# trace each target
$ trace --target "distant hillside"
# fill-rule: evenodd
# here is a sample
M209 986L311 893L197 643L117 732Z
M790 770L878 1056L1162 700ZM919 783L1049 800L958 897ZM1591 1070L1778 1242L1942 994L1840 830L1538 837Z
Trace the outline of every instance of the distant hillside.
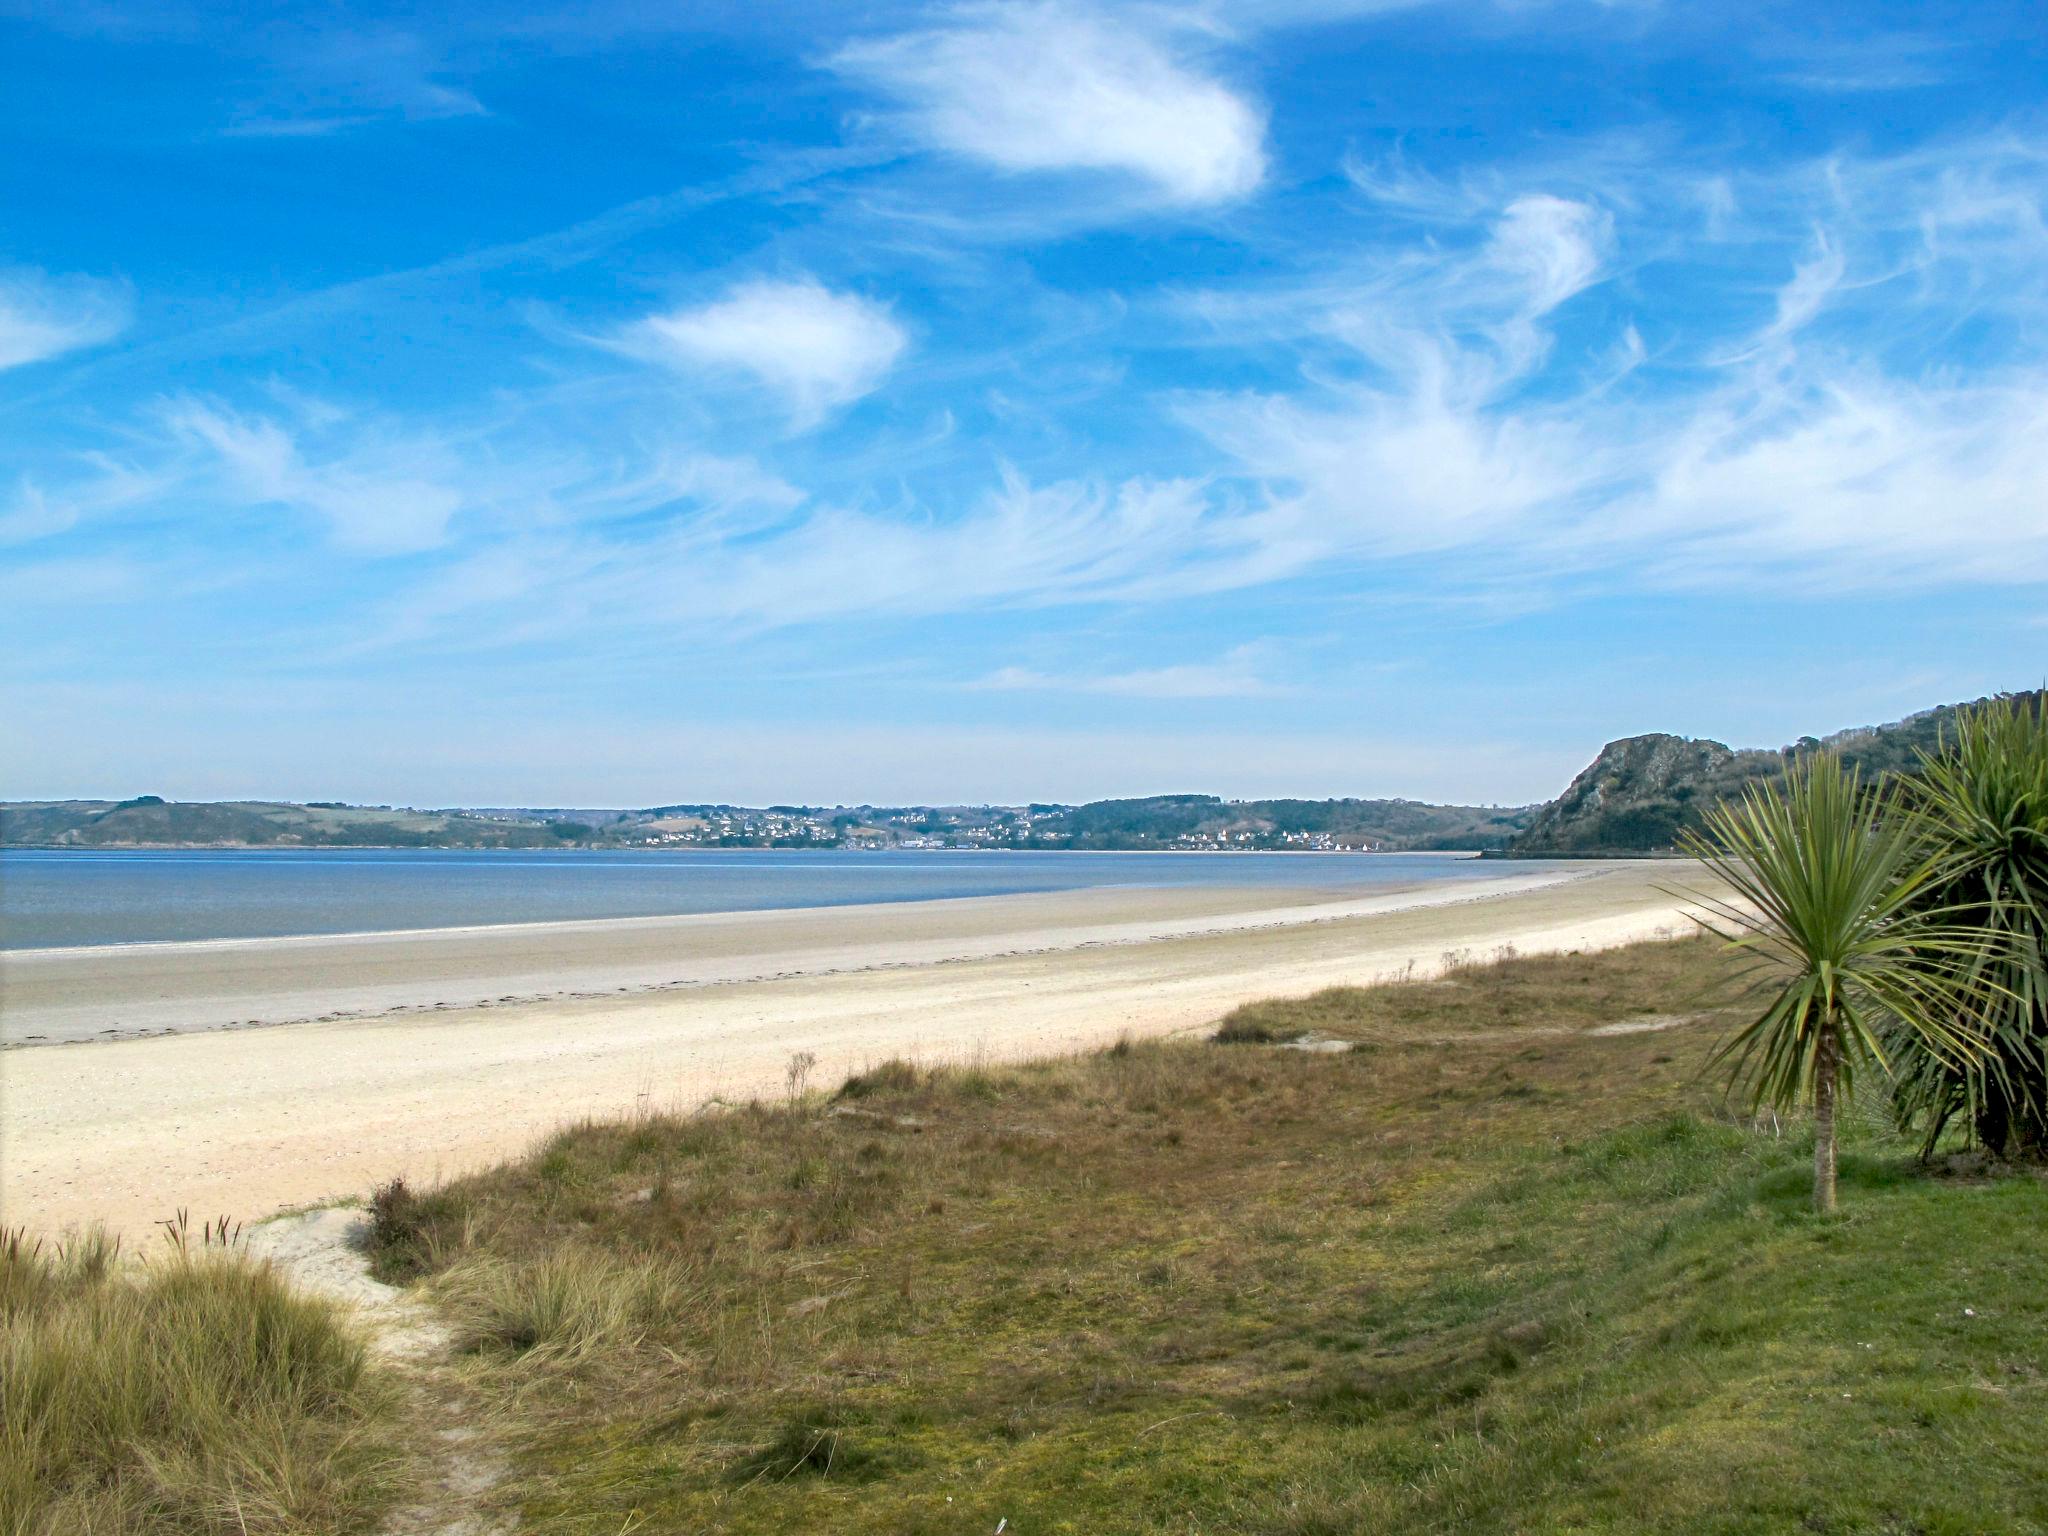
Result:
M1936 749L1960 705L1942 705L1894 723L1840 732L1827 738L1806 737L1781 749L1733 749L1717 741L1651 733L1610 742L1558 798L1539 808L1510 848L1517 855L1580 855L1659 852L1672 848L1682 830L1699 828L1707 808L1760 780L1775 780L1802 755L1830 746L1871 780L1886 772L1916 772L1923 753ZM2038 691L2018 696L2039 703L2044 695Z
M1068 806L823 807L679 804L636 810L552 809L436 810L270 802L185 803L147 795L126 801L17 802L0 806L0 846L432 847L456 848L613 847L859 847L1132 850L1502 850L1527 821L1530 810L1431 805L1401 800L1299 800L1231 801L1208 795L1170 795Z
M168 802L153 795L126 801L14 802L0 806L0 846L136 846L533 847L557 845L584 829L564 830L570 824L490 818L467 814L331 804L302 805L273 802Z
M1374 847L1389 850L1503 850L1528 821L1530 809L1439 806L1404 800L1282 800L1228 801L1205 795L1172 795L1097 802L1059 810L1034 826L1038 844L1090 848L1145 847L1187 843L1261 847L1314 846Z

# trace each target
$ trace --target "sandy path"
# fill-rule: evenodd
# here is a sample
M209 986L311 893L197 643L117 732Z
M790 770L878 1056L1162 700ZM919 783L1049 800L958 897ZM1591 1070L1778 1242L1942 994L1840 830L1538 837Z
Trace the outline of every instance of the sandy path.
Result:
M366 1331L372 1349L386 1357L413 1395L423 1431L414 1449L423 1452L420 1483L413 1500L391 1511L379 1527L381 1536L498 1536L515 1528L517 1516L501 1517L488 1510L488 1497L508 1476L511 1465L478 1420L475 1390L451 1364L452 1332L416 1289L402 1289L373 1279L363 1247L368 1223L362 1212L332 1208L287 1215L249 1230L246 1251L279 1267L296 1286L340 1305Z
M254 1218L283 1206L355 1196L396 1172L430 1180L516 1153L569 1118L780 1092L791 1052L815 1052L817 1086L888 1055L1021 1057L1205 1024L1242 1000L1432 968L1447 949L1546 951L1621 943L1683 926L1677 902L1660 890L1671 870L1620 865L1567 881L1427 906L1338 915L1302 907L1278 923L952 961L475 1008L22 1049L0 1055L0 1201L7 1221L46 1230L94 1219L133 1233L177 1206ZM1215 926L1215 917L1167 905L1154 921ZM1473 896L1430 886L1429 897Z

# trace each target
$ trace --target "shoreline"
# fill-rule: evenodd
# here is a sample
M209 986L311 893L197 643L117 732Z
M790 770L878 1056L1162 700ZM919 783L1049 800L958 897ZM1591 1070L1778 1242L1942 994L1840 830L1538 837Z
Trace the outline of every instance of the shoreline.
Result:
M1379 886L1329 887L1096 886L1057 891L639 917L558 920L439 928L53 947L0 952L0 973L10 1001L0 1024L0 1052L473 1008L487 1008L863 972L1290 926L1485 899L1590 878L1582 869ZM390 978L367 982L344 973Z
M179 1206L257 1220L284 1208L359 1198L394 1175L431 1184L525 1152L540 1136L579 1120L783 1093L792 1056L813 1058L812 1081L826 1086L875 1062L897 1055L925 1060L1021 1060L1206 1027L1245 1000L1429 974L1462 957L1603 947L1676 934L1689 925L1652 870L1617 868L1508 892L1429 887L1450 900L1028 952L1019 918L1045 917L1046 897L970 899L951 920L975 930L996 952L832 973L310 1022L283 1029L210 1030L88 1043L56 1043L0 1056L0 1206L9 1225L53 1233L103 1222L113 1232L141 1235ZM976 932L893 943L959 950ZM1185 910L1162 921L1213 926L1215 917ZM884 914L889 925L930 910L896 905ZM861 945L841 945L873 961L873 935Z
M1297 887L1203 886L1195 883L1155 885L1141 880L1102 885L1058 886L960 896L906 895L891 900L784 906L741 907L667 913L631 913L594 917L540 918L389 929L376 928L277 934L233 934L199 938L121 939L100 943L48 944L13 947L0 943L0 965L9 960L92 953L327 941L412 938L511 930L589 927L765 915L794 914L970 900L984 901L1026 896L1057 896L1086 891L1119 891L1228 889L1283 894ZM1322 858L1326 851L1294 849L1137 849L998 849L817 850L863 858L900 853L941 854L1029 853L1081 857L1205 857L1209 855ZM150 844L83 848L21 844L1 851L78 852L419 852L545 854L580 851L549 849L412 849L404 847L275 848L265 845L198 845ZM1344 850L1342 857L1395 857L1447 863L1493 861L1476 851L1432 850L1376 855ZM812 850L739 848L733 849L617 849L584 851L680 854L693 857L701 854L808 851ZM1321 892L1397 890L1407 886L1362 883L1297 888ZM1474 882L1514 879L1506 875L1470 876Z
M439 852L485 854L569 854L598 852L682 854L759 852L845 854L867 857L879 854L1042 854L1207 856L1212 855L1273 855L1369 857L1391 856L1469 860L1494 856L1493 849L1320 849L1281 847L1171 847L1101 848L966 846L937 848L892 846L869 848L840 844L814 845L737 844L733 845L655 845L635 844L487 846L352 843L348 844L112 842L108 843L0 843L0 856L13 851L58 852L269 852L292 853L353 852ZM1627 860L1637 856L1627 853L1585 854L1589 857Z
M1063 896L1092 891L1242 891L1248 895L1359 891L1392 892L1420 888L1414 885L1371 885L1315 887L1257 887L1159 886L1136 882L966 896L911 896L885 902L854 902L579 918L539 919L392 929L364 929L288 934L233 935L194 939L119 940L100 944L54 945L0 949L0 962L68 955L272 945L312 944L322 942L425 938L532 930L604 930L632 924L648 925L893 908L966 901L989 902L1036 896ZM1467 884L1488 886L1518 878L1511 876L1474 876ZM1477 861L1478 854L1429 855L1408 856ZM1060 850L1080 854L1099 854L1109 850ZM1561 878L1580 878L1576 871Z

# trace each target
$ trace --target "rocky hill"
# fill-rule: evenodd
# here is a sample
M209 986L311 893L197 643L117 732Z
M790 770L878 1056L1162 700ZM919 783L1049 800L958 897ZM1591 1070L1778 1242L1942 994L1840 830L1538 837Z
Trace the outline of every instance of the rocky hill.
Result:
M1785 759L1771 750L1738 752L1719 742L1655 733L1610 742L1558 798L1541 807L1512 848L1522 854L1584 854L1671 848L1682 828L1698 825L1700 811L1752 780L1777 776Z
M1706 809L1757 781L1776 779L1803 754L1830 747L1871 780L1887 772L1916 773L1923 754L1936 749L1960 705L1943 705L1889 724L1843 731L1827 738L1807 737L1779 749L1733 749L1717 741L1654 733L1611 741L1558 798L1540 807L1510 847L1512 854L1530 856L1654 853L1671 850L1682 830L1700 827ZM2039 707L2043 693L2019 694Z

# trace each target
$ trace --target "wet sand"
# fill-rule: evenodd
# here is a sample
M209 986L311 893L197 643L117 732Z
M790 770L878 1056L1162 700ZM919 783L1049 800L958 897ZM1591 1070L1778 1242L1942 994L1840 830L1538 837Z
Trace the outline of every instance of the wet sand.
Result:
M1110 888L917 902L337 935L138 944L0 952L0 1046L35 1045L567 999L578 1001L629 993L935 964L1326 920L1536 889L1583 875L1584 868L1550 869L1359 889Z
M1551 950L1617 944L1685 927L1667 867L1616 864L1335 897L1330 891L1098 890L911 904L375 935L21 952L3 958L5 1040L49 1039L0 1052L0 1203L6 1222L48 1232L95 1219L134 1234L179 1206L251 1219L293 1205L357 1196L394 1173L431 1181L516 1153L564 1120L779 1093L793 1052L815 1054L814 1087L887 1056L1015 1058L1203 1026L1242 1000L1435 968L1446 951Z

